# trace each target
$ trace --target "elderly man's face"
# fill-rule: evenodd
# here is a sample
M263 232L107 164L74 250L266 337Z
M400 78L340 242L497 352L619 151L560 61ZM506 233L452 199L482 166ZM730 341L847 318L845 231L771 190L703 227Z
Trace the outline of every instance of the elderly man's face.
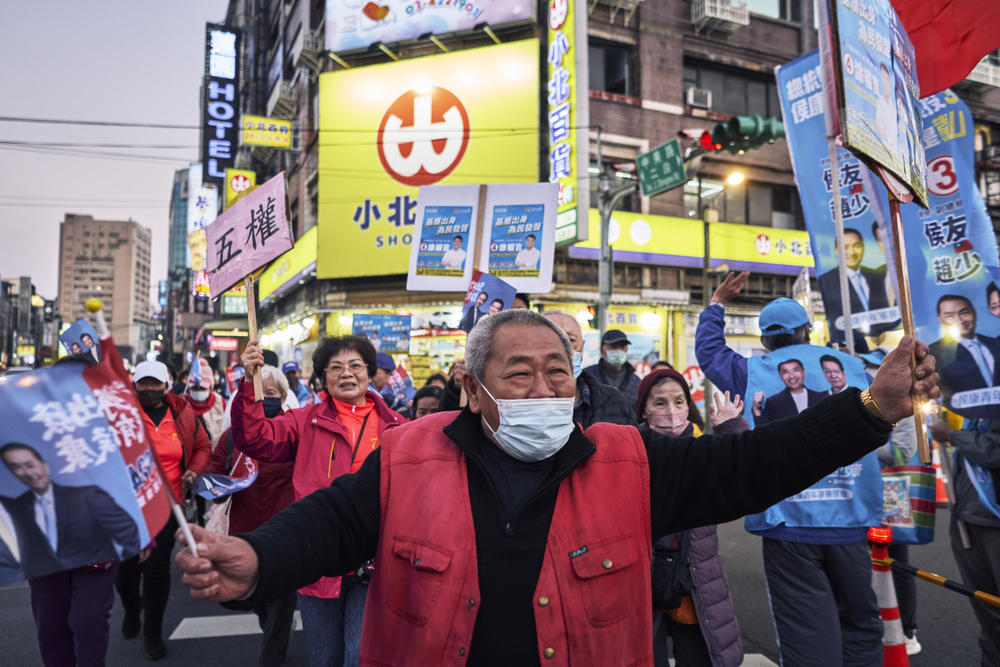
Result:
M481 380L495 399L556 398L570 398L575 396L576 388L571 362L558 335L548 327L535 325L507 324L496 330L491 354ZM499 427L499 417L496 403L484 392L470 373L464 376L464 388L469 400L469 409L476 414L481 414L494 431Z
M558 313L549 316L549 318L560 327L570 340L573 351L582 353L584 346L581 329L577 321L570 316Z
M831 387L835 391L839 391L845 386L846 382L844 371L837 363L830 361L825 361L821 364L824 375Z

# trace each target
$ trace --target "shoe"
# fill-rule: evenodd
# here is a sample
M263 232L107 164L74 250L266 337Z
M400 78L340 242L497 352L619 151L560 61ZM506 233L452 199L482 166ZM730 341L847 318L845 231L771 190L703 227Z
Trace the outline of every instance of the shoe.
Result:
M922 651L922 647L916 637L915 632L914 635L906 638L905 642L905 646L907 655L914 655L918 654Z
M141 621L139 613L126 612L121 627L122 635L127 639L135 638L139 633L141 625Z
M153 661L163 659L167 654L167 649L160 636L152 637L144 636L144 649L145 659Z

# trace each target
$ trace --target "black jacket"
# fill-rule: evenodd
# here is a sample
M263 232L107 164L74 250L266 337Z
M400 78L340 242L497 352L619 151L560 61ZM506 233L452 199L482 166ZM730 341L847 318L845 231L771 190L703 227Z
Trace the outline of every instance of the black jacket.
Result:
M693 527L729 521L749 513L755 513L807 487L842 465L847 465L887 441L891 426L876 419L861 405L857 389L849 389L794 417L735 435L672 439L647 433L645 439L649 468L652 538ZM470 502L473 516L481 598L468 665L538 665L532 596L540 570L560 482L596 450L578 427L554 459L540 464L552 466L550 474L511 520L507 518L496 485L487 472L482 447L495 445L485 439L478 416L465 409L444 431L467 454ZM357 473L341 476L332 485L303 498L253 532L242 536L256 551L259 562L258 581L250 603L274 600L325 575L337 575L354 569L375 555L380 524L380 449L371 453Z
M584 430L596 422L601 422L624 425L637 425L637 418L634 407L634 403L630 403L620 391L610 386L600 382L590 374L582 373L577 380L577 386L583 395L580 402L574 410L574 421L579 423Z
M950 442L958 450L953 470L954 488L956 500L952 512L952 517L969 523L1000 529L1000 519L982 505L977 492L965 469L965 457L980 465L991 473L996 489L1000 489L1000 420L994 420L988 431L982 433L975 430L953 430L951 436Z

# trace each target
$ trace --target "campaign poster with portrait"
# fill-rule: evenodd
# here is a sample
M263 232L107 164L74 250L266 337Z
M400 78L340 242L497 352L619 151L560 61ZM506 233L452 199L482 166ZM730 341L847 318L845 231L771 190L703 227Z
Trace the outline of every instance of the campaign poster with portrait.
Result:
M462 292L467 287L474 268L476 244L478 240L476 226L480 195L480 185L421 186L419 192L411 252L407 283L407 290L421 290Z
M377 352L398 353L409 353L411 325L411 316L407 315L375 314L361 314L355 313L352 317L352 334L366 337L371 341Z
M498 277L475 270L467 292L462 312L462 317L458 328L468 333L482 318L510 308L517 293L515 288Z
M815 263L817 282L822 295L832 342L845 342L845 336L835 218L835 188L825 135L825 100L821 86L819 53L814 51L778 68L777 79L789 149ZM844 252L847 271L852 330L874 337L901 327L893 265L887 261L893 254L887 241L887 190L861 160L846 150L838 148L836 184L840 187L840 205L844 229Z
M98 341L98 335L94 327L87 319L80 318L58 336L61 343L68 354L91 354L96 362L100 360Z
M811 345L792 345L749 359L744 418L753 426L795 415L834 394L852 387L863 389L869 386L863 363L855 357L829 348ZM880 525L882 518L883 488L878 460L874 452L870 452L856 462L841 467L812 486L779 502L761 513L747 516L744 525L748 531L764 530L782 523L790 527L859 527Z
M824 27L827 11L821 10L821 37L829 35L840 107L840 127L844 146L871 163L880 165L899 179L913 193L916 200L926 205L926 162L923 151L919 99L919 88L913 47L889 0L829 0L829 33Z
M205 473L199 476L192 487L192 492L207 500L214 500L226 497L249 487L256 479L258 472L258 465L256 461L239 450L234 452L235 459L228 475L219 473Z
M544 293L550 291L554 248L556 209L558 204L558 183L531 183L527 184L500 184L487 186L485 229L481 243L482 271L501 277L522 293Z
M901 206L916 336L929 344L941 378L942 402L947 408L968 418L1000 417L1000 274L997 243L992 223L976 183L973 119L966 104L950 89L920 101L925 127L923 137L928 163L929 208L925 210L912 203Z

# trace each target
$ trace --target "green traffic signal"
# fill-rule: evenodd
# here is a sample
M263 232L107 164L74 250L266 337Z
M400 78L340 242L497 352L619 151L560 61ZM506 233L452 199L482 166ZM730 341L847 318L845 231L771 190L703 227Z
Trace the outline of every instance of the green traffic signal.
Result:
M751 116L735 116L725 123L718 124L712 131L711 136L714 143L724 149L734 154L741 154L747 150L758 148L767 143L773 143L779 138L785 137L784 125L780 119L772 117L765 119L756 114Z

